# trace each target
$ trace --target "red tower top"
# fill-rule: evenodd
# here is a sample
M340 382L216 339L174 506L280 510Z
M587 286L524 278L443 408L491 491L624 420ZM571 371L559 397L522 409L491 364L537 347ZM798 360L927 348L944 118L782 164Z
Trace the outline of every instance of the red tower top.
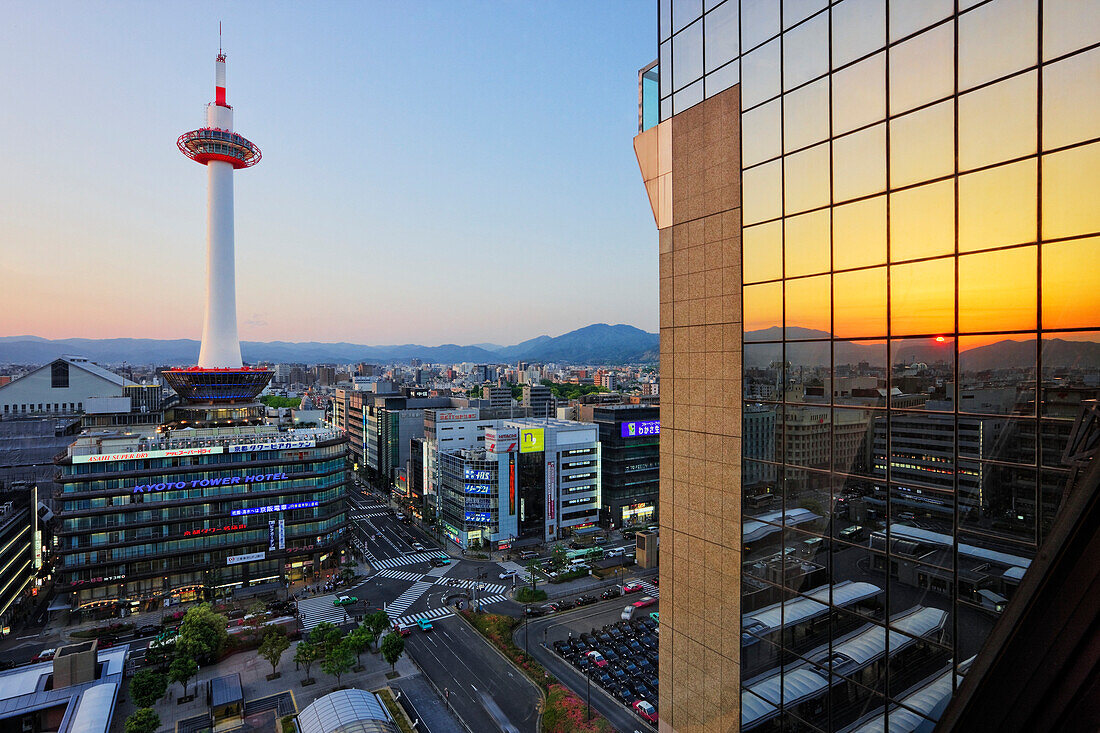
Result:
M219 50L216 60L215 102L208 107L208 126L185 133L178 138L177 145L181 152L191 159L204 165L212 161L220 161L229 163L236 169L252 167L260 161L262 154L259 148L246 138L232 131L232 108L226 101L226 91L225 54Z

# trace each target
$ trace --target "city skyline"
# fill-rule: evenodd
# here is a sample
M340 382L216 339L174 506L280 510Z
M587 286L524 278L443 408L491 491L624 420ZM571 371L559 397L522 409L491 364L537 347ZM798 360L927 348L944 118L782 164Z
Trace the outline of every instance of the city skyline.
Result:
M221 18L238 123L265 150L265 166L237 184L238 314L242 339L379 343L518 342L542 333L562 333L594 321L628 324L656 332L657 288L638 288L656 274L655 238L644 225L645 198L633 181L637 164L621 136L635 125L636 79L627 69L646 55L654 25L647 3L607 9L568 5L553 9L427 6L410 8L324 6L305 19L288 10L209 6L207 16ZM0 297L0 336L32 334L47 338L198 338L204 294L196 288L172 287L160 307L133 308L135 282L202 282L204 228L202 174L180 158L172 143L180 130L196 126L209 93L209 59L216 50L217 28L178 27L174 13L128 4L104 14L77 8L31 8L6 31L3 58L17 73L0 126L13 140L47 136L51 144L12 147L0 155L10 170L42 171L42 175L8 178L3 189L8 287ZM338 145L303 146L306 134ZM72 192L60 206L52 192L60 186ZM476 288L480 297L453 300L464 288ZM585 298L561 298L563 282ZM83 285L92 278L100 285L94 295Z

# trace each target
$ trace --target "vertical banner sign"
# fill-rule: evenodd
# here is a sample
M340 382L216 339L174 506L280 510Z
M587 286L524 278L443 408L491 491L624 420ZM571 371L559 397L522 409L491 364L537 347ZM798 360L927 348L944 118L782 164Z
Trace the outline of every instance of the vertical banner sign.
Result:
M552 520L555 518L554 493L556 486L556 469L555 462L551 461L546 464L547 509L549 519Z
M276 521L273 519L269 521L269 551L272 551L276 549Z
M285 549L285 519L281 518L279 519L278 536L278 546L280 550Z
M509 503L509 515L513 515L516 513L515 498L515 461L514 454L509 454L508 477Z

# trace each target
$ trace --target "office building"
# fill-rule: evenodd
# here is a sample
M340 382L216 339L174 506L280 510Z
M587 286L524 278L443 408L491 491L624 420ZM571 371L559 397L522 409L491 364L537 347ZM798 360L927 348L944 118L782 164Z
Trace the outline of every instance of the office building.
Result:
M602 405L591 408L591 421L598 426L601 449L601 502L600 525L615 529L656 523L659 497L660 427L660 412L658 406L628 405Z
M657 60L639 72L639 129L635 149L659 234L662 422L661 459L661 731L930 730L976 664L984 670L983 644L1027 579L1040 543L1053 532L1071 474L1064 457L1075 419L1097 395L1100 306L1094 264L1100 260L1100 122L1095 80L1100 72L1100 5L1072 0L959 2L732 0L713 2L658 0Z
M522 399L522 405L529 409L529 415L533 417L551 417L555 412L555 399L549 386L529 382L523 386Z
M82 357L66 356L54 360L5 385L0 385L0 419L62 415L78 415L85 411L85 403L91 398L124 397L124 387L137 386L133 382L110 371Z

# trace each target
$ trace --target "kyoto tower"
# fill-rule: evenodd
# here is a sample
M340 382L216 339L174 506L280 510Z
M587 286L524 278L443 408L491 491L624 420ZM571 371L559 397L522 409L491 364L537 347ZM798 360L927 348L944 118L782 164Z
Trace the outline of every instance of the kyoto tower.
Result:
M270 380L273 371L243 367L238 336L235 288L233 177L235 170L252 167L262 159L259 147L233 131L233 109L226 101L226 79L225 54L219 49L215 65L215 101L206 106L206 126L183 134L177 140L178 149L187 157L207 167L208 184L207 207L207 276L205 315L198 366L164 371L165 379L186 402L195 404L184 409L205 414L191 414L189 422L208 423L250 421L258 404L252 402Z

